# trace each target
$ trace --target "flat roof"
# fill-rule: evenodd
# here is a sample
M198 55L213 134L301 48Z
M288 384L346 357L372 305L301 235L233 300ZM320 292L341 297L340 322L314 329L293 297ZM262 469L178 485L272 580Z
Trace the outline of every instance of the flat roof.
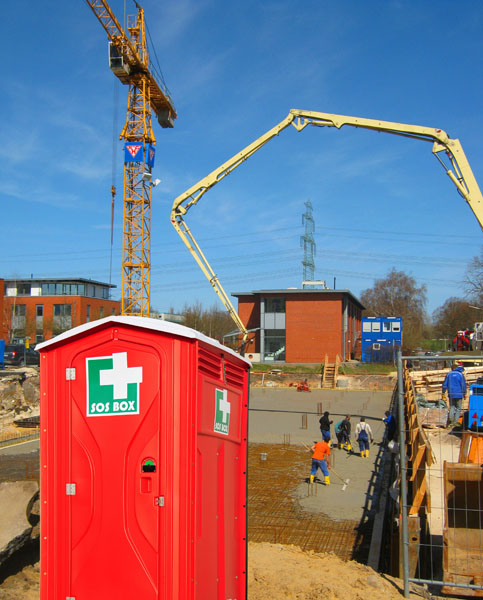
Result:
M365 307L349 290L345 289L336 290L330 289L310 289L288 288L267 290L256 290L249 292L232 292L231 295L238 298L245 296L273 295L274 294L281 296L285 296L295 294L305 295L316 294L340 294L349 296L361 309L365 309Z
M32 277L28 278L4 278L4 283L30 283L39 282L46 283L50 282L54 283L67 283L78 282L90 284L100 285L106 287L113 288L118 287L114 284L111 284L90 279L77 277L67 277L63 278L59 277Z

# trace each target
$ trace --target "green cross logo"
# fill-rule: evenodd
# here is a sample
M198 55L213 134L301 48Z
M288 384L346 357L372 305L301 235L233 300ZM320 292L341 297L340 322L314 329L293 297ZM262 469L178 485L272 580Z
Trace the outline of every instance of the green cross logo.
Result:
M142 381L142 367L127 367L127 352L120 352L106 357L86 358L86 369L87 379L86 383L87 395L87 416L127 415L134 414L139 414L139 385Z
M227 400L227 390L223 390L215 389L215 412L214 431L221 434L229 435L229 428L231 405Z

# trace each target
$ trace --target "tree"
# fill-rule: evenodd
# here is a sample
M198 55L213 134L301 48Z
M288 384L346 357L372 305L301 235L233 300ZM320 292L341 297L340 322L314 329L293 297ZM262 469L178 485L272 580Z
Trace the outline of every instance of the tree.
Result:
M223 336L227 335L235 330L235 326L229 314L224 310L219 309L216 305L208 309L204 309L201 302L197 301L191 306L186 305L181 312L184 317L184 325L192 328L229 346L235 346L237 339L233 337L223 340Z
M398 316L403 318L403 341L405 348L411 348L417 345L423 333L426 321L425 306L427 301L425 285L418 287L414 278L393 268L384 279L376 279L373 288L362 291L360 299L365 308L364 316Z
M464 283L465 291L475 304L482 307L483 299L483 246L481 247L479 256L475 256L468 264L465 275Z
M434 332L437 337L442 338L447 338L451 340L456 336L457 331L461 330L472 329L474 325L481 317L481 311L470 307L467 301L461 298L451 297L440 307L433 312L433 316Z

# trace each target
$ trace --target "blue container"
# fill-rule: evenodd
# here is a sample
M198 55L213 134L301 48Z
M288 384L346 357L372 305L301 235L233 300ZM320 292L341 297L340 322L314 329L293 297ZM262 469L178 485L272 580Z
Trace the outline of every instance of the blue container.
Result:
M3 369L5 368L4 363L4 356L5 346L5 342L4 340L0 340L0 368Z
M397 352L402 343L402 317L362 317L362 323L361 346L362 361L369 363L376 362L387 363L391 363L395 361Z
M470 389L468 419L466 427L474 431L480 431L483 426L483 385L477 384L470 385Z

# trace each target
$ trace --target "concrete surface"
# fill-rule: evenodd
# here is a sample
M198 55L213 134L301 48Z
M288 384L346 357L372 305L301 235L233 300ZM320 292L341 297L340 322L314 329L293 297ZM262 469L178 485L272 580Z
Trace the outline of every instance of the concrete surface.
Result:
M298 392L294 390L261 389L255 388L250 391L249 434L249 442L283 444L285 438L290 434L290 443L311 446L313 441L321 439L317 406L321 402L323 411L329 411L333 423L331 432L334 440L333 425L347 414L351 414L353 455L333 447L331 457L333 467L344 480L349 479L349 483L343 492L344 483L332 473L330 487L316 482L317 495L311 495L316 491L310 488L306 481L311 469L311 453L307 451L307 470L300 474L300 483L296 490L296 496L302 508L311 512L322 512L331 518L337 520L354 520L359 521L373 509L374 484L376 480L378 459L385 428L381 418L389 407L391 398L391 392L381 392L338 390L315 390L311 392ZM369 458L360 457L358 445L354 437L354 432L361 415L371 427L374 437ZM302 416L307 412L307 429L302 429ZM319 470L318 478L323 478Z

